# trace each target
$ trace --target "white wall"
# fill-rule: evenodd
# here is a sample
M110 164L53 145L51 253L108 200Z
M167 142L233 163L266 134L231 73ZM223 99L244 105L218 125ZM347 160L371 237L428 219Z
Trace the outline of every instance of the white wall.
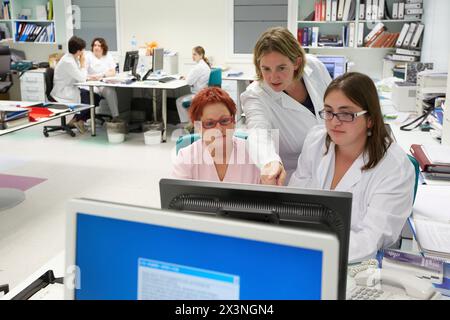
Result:
M147 42L156 41L162 47L179 52L179 72L185 74L192 63L191 52L193 47L199 45L205 48L207 56L211 58L215 65L225 65L227 58L228 33L227 26L227 5L229 0L197 0L193 1L179 0L162 1L134 0L119 0L119 6L120 36L122 40L121 47L122 55L131 48L130 42L133 35L137 37L138 45L143 45Z
M448 65L448 54L450 51L450 37L449 33L450 29L450 1L446 0L424 0L424 15L423 20L425 24L424 38L421 62L434 62L434 69L440 71L447 71Z

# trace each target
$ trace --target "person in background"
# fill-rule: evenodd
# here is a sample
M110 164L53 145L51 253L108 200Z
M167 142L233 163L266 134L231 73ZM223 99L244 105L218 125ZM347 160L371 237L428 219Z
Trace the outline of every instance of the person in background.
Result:
M181 126L187 126L189 122L189 113L188 115L189 106L187 109L183 104L184 102L188 102L192 101L193 97L197 93L202 89L207 87L209 82L210 70L211 66L205 54L204 48L200 46L195 46L192 51L192 59L196 64L192 70L191 70L186 78L187 83L191 86L191 93L177 98L176 103L177 108L180 119ZM182 76L181 79L185 79Z
M172 176L178 179L202 180L218 182L226 182L256 184L260 183L260 173L258 168L253 164L246 151L245 140L234 136L236 107L235 103L225 91L216 87L210 87L202 90L195 96L189 109L190 119L194 124L196 131L201 133L201 138L192 144L180 150L174 163Z
M86 42L82 39L75 36L70 38L68 45L68 53L65 54L56 65L54 73L53 88L50 94L53 99L61 103L81 103L80 90L75 84L80 82L84 82L87 80L98 80L98 77L94 76L88 76L87 71L85 53ZM75 116L69 123L69 125L76 126L81 133L85 133L84 121L79 121Z
M267 30L262 34L255 45L253 57L258 80L249 85L245 92L241 94L241 103L246 118L246 125L249 130L248 147L250 155L261 170L261 180L263 184L276 185L283 185L296 168L298 158L302 149L304 140L309 130L320 121L318 112L323 108L323 95L331 79L326 67L315 57L311 55L306 55L298 42L288 29L281 27L274 27ZM279 152L275 146L279 145Z
M324 97L324 109L319 112L326 125L315 126L306 137L296 170L288 185L294 187L333 190L353 193L349 256L349 262L357 262L374 257L377 250L388 247L396 242L406 221L412 210L415 179L414 167L403 150L394 142L387 132L384 123L376 87L369 77L360 73L347 73L335 79L326 90Z

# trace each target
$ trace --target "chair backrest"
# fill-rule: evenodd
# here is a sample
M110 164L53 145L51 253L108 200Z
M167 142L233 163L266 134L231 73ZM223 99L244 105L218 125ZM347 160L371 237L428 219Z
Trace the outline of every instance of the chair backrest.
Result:
M196 133L192 134L189 134L182 136L179 137L176 143L176 154L178 154L179 150L190 145L196 141L200 139L200 134ZM234 135L235 137L243 139L247 139L248 135L247 133L239 130L235 130Z
M419 179L420 171L420 167L418 162L416 158L411 155L408 155L408 157L412 163L415 169L415 178L414 195L413 201L414 203L417 192Z
M49 101L52 101L53 99L50 94L53 88L54 69L49 67L50 68L46 68L45 75L44 74L46 89L46 96Z
M211 68L209 80L208 85L210 87L221 87L222 81L222 70L219 68Z
M10 48L6 46L0 46L0 77L2 81L4 81L6 76L11 73L11 55Z

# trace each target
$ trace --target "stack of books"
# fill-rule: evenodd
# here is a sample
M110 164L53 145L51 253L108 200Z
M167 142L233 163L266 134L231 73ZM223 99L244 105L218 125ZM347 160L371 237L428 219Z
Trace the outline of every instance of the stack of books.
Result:
M429 179L441 179L450 180L450 147L440 145L434 146L425 146L416 144L412 144L410 149L411 153L418 161L422 171L425 177Z
M25 124L29 122L29 110L21 108L9 106L0 106L0 130L8 129Z
M364 39L364 47L387 48L394 47L401 33L393 33L387 32L386 26L382 22L378 22L375 26L366 36ZM364 26L360 26L361 29Z

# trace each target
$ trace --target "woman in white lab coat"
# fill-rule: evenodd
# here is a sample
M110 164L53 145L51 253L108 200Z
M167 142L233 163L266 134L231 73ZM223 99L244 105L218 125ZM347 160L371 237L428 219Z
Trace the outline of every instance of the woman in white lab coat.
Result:
M208 86L209 79L211 66L205 54L204 48L200 46L195 46L192 51L192 59L196 64L192 70L191 70L186 78L187 83L191 88L191 93L177 98L176 103L178 112L180 119L180 124L185 125L189 123L189 117L188 108L184 107L182 103L192 101L193 97L197 93L202 89Z
M300 152L309 129L320 122L318 112L323 106L323 95L331 79L326 67L315 57L306 54L290 31L282 27L269 28L263 33L254 48L254 60L258 81L253 82L240 97L249 133L248 142L249 153L261 170L261 180L263 184L274 184L283 185L286 178L286 171L288 179L295 169Z
M368 76L358 73L348 73L334 80L324 94L324 108L319 114L325 121L325 125L318 125L311 130L305 140L302 152L299 158L297 168L289 182L289 186L349 192L353 193L349 257L350 262L360 261L373 257L379 249L385 248L396 242L404 224L412 209L415 178L415 172L412 164L405 153L392 139L385 128L375 85Z

